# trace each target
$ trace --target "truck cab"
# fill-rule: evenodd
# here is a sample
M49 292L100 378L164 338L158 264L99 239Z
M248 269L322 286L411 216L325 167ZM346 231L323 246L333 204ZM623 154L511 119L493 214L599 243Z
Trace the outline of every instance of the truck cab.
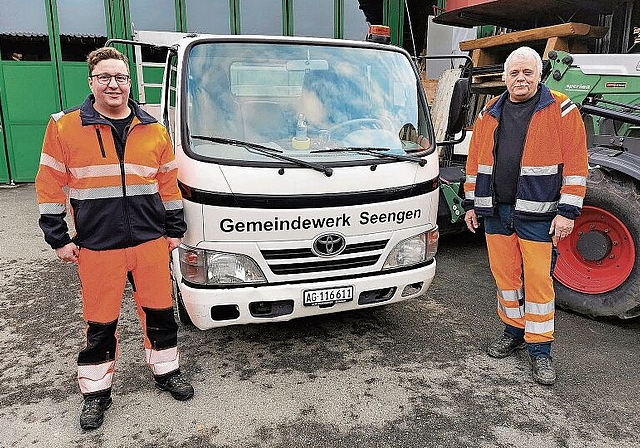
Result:
M270 322L388 304L422 295L435 277L438 230L436 223L438 200L438 158L428 109L416 67L405 50L381 43L312 38L252 36L186 35L169 46L159 115L173 138L188 229L182 244L172 255L174 294L181 319L203 329L235 324Z

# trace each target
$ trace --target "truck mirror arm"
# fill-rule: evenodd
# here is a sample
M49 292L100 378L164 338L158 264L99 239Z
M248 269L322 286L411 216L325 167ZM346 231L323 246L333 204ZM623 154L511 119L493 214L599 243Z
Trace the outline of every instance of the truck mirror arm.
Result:
M461 132L460 137L456 139L449 140L445 140L440 142L436 142L437 147L438 146L445 146L458 144L463 142L466 137L466 128L462 128L460 132Z

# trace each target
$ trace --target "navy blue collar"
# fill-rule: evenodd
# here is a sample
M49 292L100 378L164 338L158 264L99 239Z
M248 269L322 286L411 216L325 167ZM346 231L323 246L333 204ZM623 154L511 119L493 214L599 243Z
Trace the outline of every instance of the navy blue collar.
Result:
M538 87L540 90L540 97L534 111L534 113L545 108L551 104L555 101L550 89L545 85L539 82ZM500 117L504 104L507 100L510 92L506 91L500 95L499 99L495 102L487 109L487 113L488 113L497 119Z
M83 126L98 124L105 124L109 125L110 123L106 120L94 109L93 104L95 101L95 97L93 94L89 94L80 107L80 115ZM129 97L128 102L129 107L142 124L149 124L157 122L155 118L146 112L133 100Z

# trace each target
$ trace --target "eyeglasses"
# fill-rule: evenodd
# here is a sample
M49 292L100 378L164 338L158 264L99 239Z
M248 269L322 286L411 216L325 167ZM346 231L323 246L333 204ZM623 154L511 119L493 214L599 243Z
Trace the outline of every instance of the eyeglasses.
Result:
M88 76L91 78L95 78L99 84L104 85L108 85L111 81L112 78L115 78L117 84L122 85L127 84L130 79L129 75L120 74L112 75L104 73L93 75Z

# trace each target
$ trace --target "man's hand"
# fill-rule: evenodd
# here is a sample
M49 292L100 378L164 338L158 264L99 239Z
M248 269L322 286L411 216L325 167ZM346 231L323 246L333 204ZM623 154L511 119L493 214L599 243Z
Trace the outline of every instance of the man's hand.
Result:
M169 251L170 252L180 245L180 244L182 240L181 238L176 238L168 237L166 238L168 243Z
M557 214L551 223L549 234L553 235L559 241L563 240L566 237L573 231L574 225L574 220L565 217Z
M64 246L54 250L59 259L65 262L70 263L77 263L78 259L79 250L75 243L71 242Z
M465 222L467 227L472 233L476 233L476 229L479 227L477 216L475 212L475 210L471 209L465 213Z

